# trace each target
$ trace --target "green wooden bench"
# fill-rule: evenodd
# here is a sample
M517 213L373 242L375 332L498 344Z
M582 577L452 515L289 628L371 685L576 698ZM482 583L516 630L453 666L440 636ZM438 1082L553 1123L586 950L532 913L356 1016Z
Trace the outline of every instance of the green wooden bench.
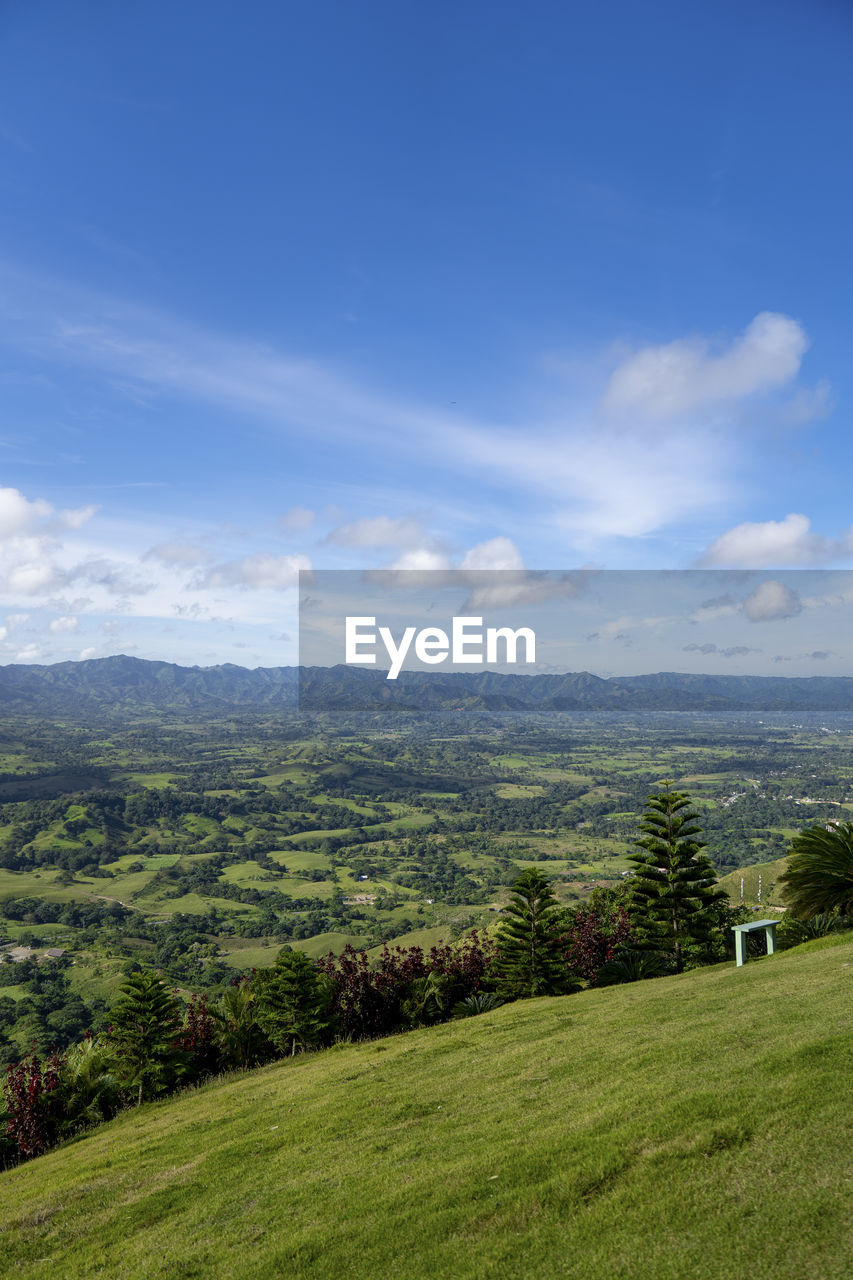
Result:
M775 933L778 920L774 919L765 919L738 925L732 927L735 936L736 958L736 966L742 966L747 960L746 935L751 932L763 929L767 940L767 954L772 955L775 951Z

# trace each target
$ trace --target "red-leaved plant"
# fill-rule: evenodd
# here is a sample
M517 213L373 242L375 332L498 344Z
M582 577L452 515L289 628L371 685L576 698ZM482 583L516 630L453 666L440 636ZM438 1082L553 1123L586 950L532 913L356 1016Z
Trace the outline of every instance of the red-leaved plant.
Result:
M618 906L607 919L594 910L583 906L579 906L574 909L571 929L562 938L563 952L568 968L590 982L594 982L601 967L611 959L619 948L625 944L631 934L631 922L624 908Z
M208 1008L206 995L199 995L194 993L187 1008L182 1033L179 1039L180 1046L189 1056L189 1066L191 1074L199 1076L213 1074L219 1065L219 1054L216 1040L214 1020Z
M34 1052L19 1063L8 1066L5 1088L7 1115L6 1133L15 1143L22 1157L27 1158L37 1155L50 1145L55 1137L57 1118L50 1096L59 1086L59 1069L62 1059L54 1052L42 1062Z
M474 931L458 944L442 943L426 952L420 947L385 947L377 961L372 965L365 950L358 951L349 944L338 957L332 953L318 961L318 969L327 977L331 990L330 1008L343 1034L357 1040L387 1034L401 1023L401 1002L411 983L432 973L446 980L451 1003L479 991L487 983L496 952L494 942Z

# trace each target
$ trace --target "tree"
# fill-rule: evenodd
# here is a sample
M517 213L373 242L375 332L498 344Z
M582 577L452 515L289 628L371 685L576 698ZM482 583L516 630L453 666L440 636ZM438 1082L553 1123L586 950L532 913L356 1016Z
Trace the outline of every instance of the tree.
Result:
M178 1003L156 973L142 971L128 976L121 986L119 999L109 1015L112 1026L111 1042L114 1048L123 1084L138 1088L137 1102L165 1091L173 1085L187 1057L179 1045L181 1022Z
M853 823L837 823L829 830L819 825L806 828L793 838L787 868L778 883L784 887L784 895L792 915L799 919L806 920L814 916L831 913L853 916Z
M255 997L250 984L245 979L226 989L221 996L218 1005L211 1012L217 1026L217 1037L222 1055L226 1064L244 1069L256 1065L272 1056L272 1048L256 1017Z
M719 913L718 903L727 895L717 887L716 874L708 857L702 852L701 829L689 795L671 790L670 782L664 782L664 790L648 795L639 827L643 836L635 842L640 850L628 859L633 865L630 914L644 947L672 956L677 973L683 972L687 949L692 945L709 946Z
M88 1126L109 1118L120 1108L120 1093L115 1054L107 1038L88 1036L64 1055L59 1070L59 1082L62 1111L61 1134L66 1136Z
M572 984L562 952L557 899L550 882L537 868L527 868L513 883L514 896L503 911L504 918L498 934L498 967L501 994L522 997L555 994L568 989Z
M317 1046L329 1024L327 1013L330 993L314 962L302 952L284 948L271 969L256 971L252 984L255 992L257 1021L270 1040L280 1052L295 1054L297 1050Z
M183 1032L179 1042L188 1058L190 1074L195 1078L213 1074L219 1065L220 1053L216 1033L216 1022L208 1005L206 996L193 993L186 1011Z

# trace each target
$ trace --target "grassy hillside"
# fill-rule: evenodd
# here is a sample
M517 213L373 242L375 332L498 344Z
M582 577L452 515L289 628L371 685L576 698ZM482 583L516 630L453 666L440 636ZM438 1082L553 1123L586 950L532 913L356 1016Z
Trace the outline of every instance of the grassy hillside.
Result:
M459 1023L289 1061L126 1114L83 1140L0 1176L0 1270L17 1277L187 1277L262 1280L276 1276L371 1280L598 1277L632 1280L713 1280L740 1273L757 1280L839 1280L853 1274L853 1225L849 1213L853 940L848 933L736 968L728 965L635 985L519 1004Z
M787 866L787 856L773 861L746 866L721 877L719 881L721 887L728 893L733 905L739 905L741 898L741 879L744 891L743 901L748 907L758 903L759 877L761 877L761 900L763 906L775 908L784 906L782 892L783 886L777 883Z

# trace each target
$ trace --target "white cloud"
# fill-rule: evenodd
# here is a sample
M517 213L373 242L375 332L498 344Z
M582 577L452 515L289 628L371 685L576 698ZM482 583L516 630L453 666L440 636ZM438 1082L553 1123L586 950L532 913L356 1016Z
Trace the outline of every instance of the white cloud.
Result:
M93 516L97 508L91 505L76 509L55 510L52 504L42 499L28 500L19 490L9 487L0 487L0 540L14 538L29 532L37 525L47 525L49 533L57 529L78 529Z
M93 647L88 647L81 650L79 654L79 660L83 661L95 658L97 654L97 649Z
M50 504L42 500L30 501L15 488L0 488L0 538L14 537L30 529L35 522L49 516L54 511Z
M392 518L384 516L356 520L340 525L327 536L326 542L344 547L365 549L374 548L413 548L425 541L426 537L423 526L419 520L411 517Z
M7 615L5 620L7 627L10 631L27 623L30 619L29 613L12 613Z
M466 612L540 603L548 599L576 596L585 590L589 573L585 570L555 575L526 569L520 552L515 543L507 537L499 536L472 547L455 563L444 552L419 548L403 553L388 570L369 572L367 578L382 582L384 588L425 586L432 587L465 585L470 592L462 608Z
M280 589L296 585L299 571L308 571L311 567L310 560L303 555L276 556L263 554L256 554L214 566L202 577L199 585L209 587L267 588Z
M312 527L316 519L316 515L313 510L298 506L292 508L281 517L279 521L280 526L287 532L292 533L303 532Z
M743 612L750 621L755 622L771 621L793 617L802 612L802 603L797 593L779 581L768 580L760 584L743 602Z
M475 590L465 607L485 606L489 601L485 598L488 592L499 589L503 594L500 602L507 603L519 598L519 591L523 589L529 593L531 588L521 555L516 545L507 537L499 536L474 546L455 562L446 552L435 547L419 546L406 551L395 560L389 570L378 570L378 578L387 586L395 585L394 572L399 574L396 585L410 587L418 584L417 574L434 575L443 572L446 576L442 579L426 576L423 581L424 585L438 585L441 580L446 584L462 582ZM499 584L493 581L492 576L495 570L504 572Z
M545 416L514 411L500 420L470 417L457 410L401 400L339 375L330 365L200 330L113 300L95 299L43 281L37 291L22 277L15 300L27 320L25 340L52 358L95 368L129 391L180 396L265 423L270 430L313 431L326 449L339 450L342 464L371 450L404 467L413 480L474 494L489 484L512 493L514 509L557 532L559 552L598 558L605 540L644 537L696 517L701 511L730 505L754 462L743 430L733 430L742 399L775 393L796 379L807 343L802 325L787 315L762 311L739 338L722 347L701 336L635 351L612 374L601 401L588 384L573 406ZM341 524L328 541L354 549L388 547L397 552L443 549L413 529L417 521L378 518ZM774 413L800 422L828 410L832 402L827 384L810 390L792 387L785 406L774 396ZM281 517L282 528L304 533L315 513L299 506ZM758 421L756 404L749 402L750 423ZM56 314L76 317L56 328ZM603 385L597 366L589 384Z
M60 300L65 313L98 311L96 318L63 325L57 336L35 317L50 356L92 366L128 384L187 397L292 430L307 429L340 451L373 450L404 463L411 475L434 472L443 484L496 479L502 487L509 483L517 505L534 500L543 518L543 496L556 522L579 550L603 538L640 536L674 523L732 495L731 465L740 445L695 430L627 435L588 412L560 413L556 420L521 418L511 423L467 417L459 411L400 401L342 378L326 365L210 334L140 310L71 296ZM401 551L420 546L410 523L397 528L386 516L376 529L358 520L337 530L333 540L353 547L388 546Z
M853 554L853 537L850 530L840 539L828 539L812 532L809 518L802 514L790 513L782 521L745 522L723 533L704 552L699 562L703 567L754 568L825 563Z
M827 417L835 408L836 400L830 383L826 380L822 380L812 387L801 387L778 413L778 420L783 427L796 428Z
M392 569L410 572L421 571L433 572L450 568L450 561L447 555L441 551L424 548L417 548L405 552L393 562Z
M155 559L169 566L196 567L209 559L209 555L202 546L177 542L162 542L150 548L143 556L143 560Z
M559 530L586 553L602 539L644 536L730 498L734 485L730 475L733 454L726 442L698 431L686 433L677 428L630 434L584 419L544 431L499 431L483 429L461 429L447 443L448 452L457 464L483 473L494 472L502 485L509 482L513 494L535 494L540 512L546 497Z
M663 419L709 409L724 403L776 389L790 382L797 375L808 342L800 323L783 314L763 311L754 318L741 336L726 349L714 354L708 339L697 337L639 350L613 372L604 396L604 406L609 412L621 415L638 413L645 416Z
M152 580L143 578L138 575L137 566L131 562L113 560L108 558L96 558L82 562L72 568L66 575L68 581L83 581L95 586L99 586L112 595L142 595L154 590L156 583Z
M582 593L586 586L587 575L582 572L556 575L521 569L500 571L496 576L488 571L468 570L465 575L472 590L462 609L467 613L482 610L539 604L547 600L564 597L575 597Z
M68 509L58 512L54 523L59 529L74 530L80 529L85 524L96 514L98 507L92 504L76 509Z
M460 568L464 570L523 570L524 564L521 554L516 544L506 537L499 536L479 544L470 549L461 561Z
M78 617L71 615L64 615L51 620L48 626L49 631L53 633L61 633L75 631L78 627Z
M7 574L7 587L13 593L32 596L60 589L66 580L61 570L47 560L37 562L31 561L16 565Z

